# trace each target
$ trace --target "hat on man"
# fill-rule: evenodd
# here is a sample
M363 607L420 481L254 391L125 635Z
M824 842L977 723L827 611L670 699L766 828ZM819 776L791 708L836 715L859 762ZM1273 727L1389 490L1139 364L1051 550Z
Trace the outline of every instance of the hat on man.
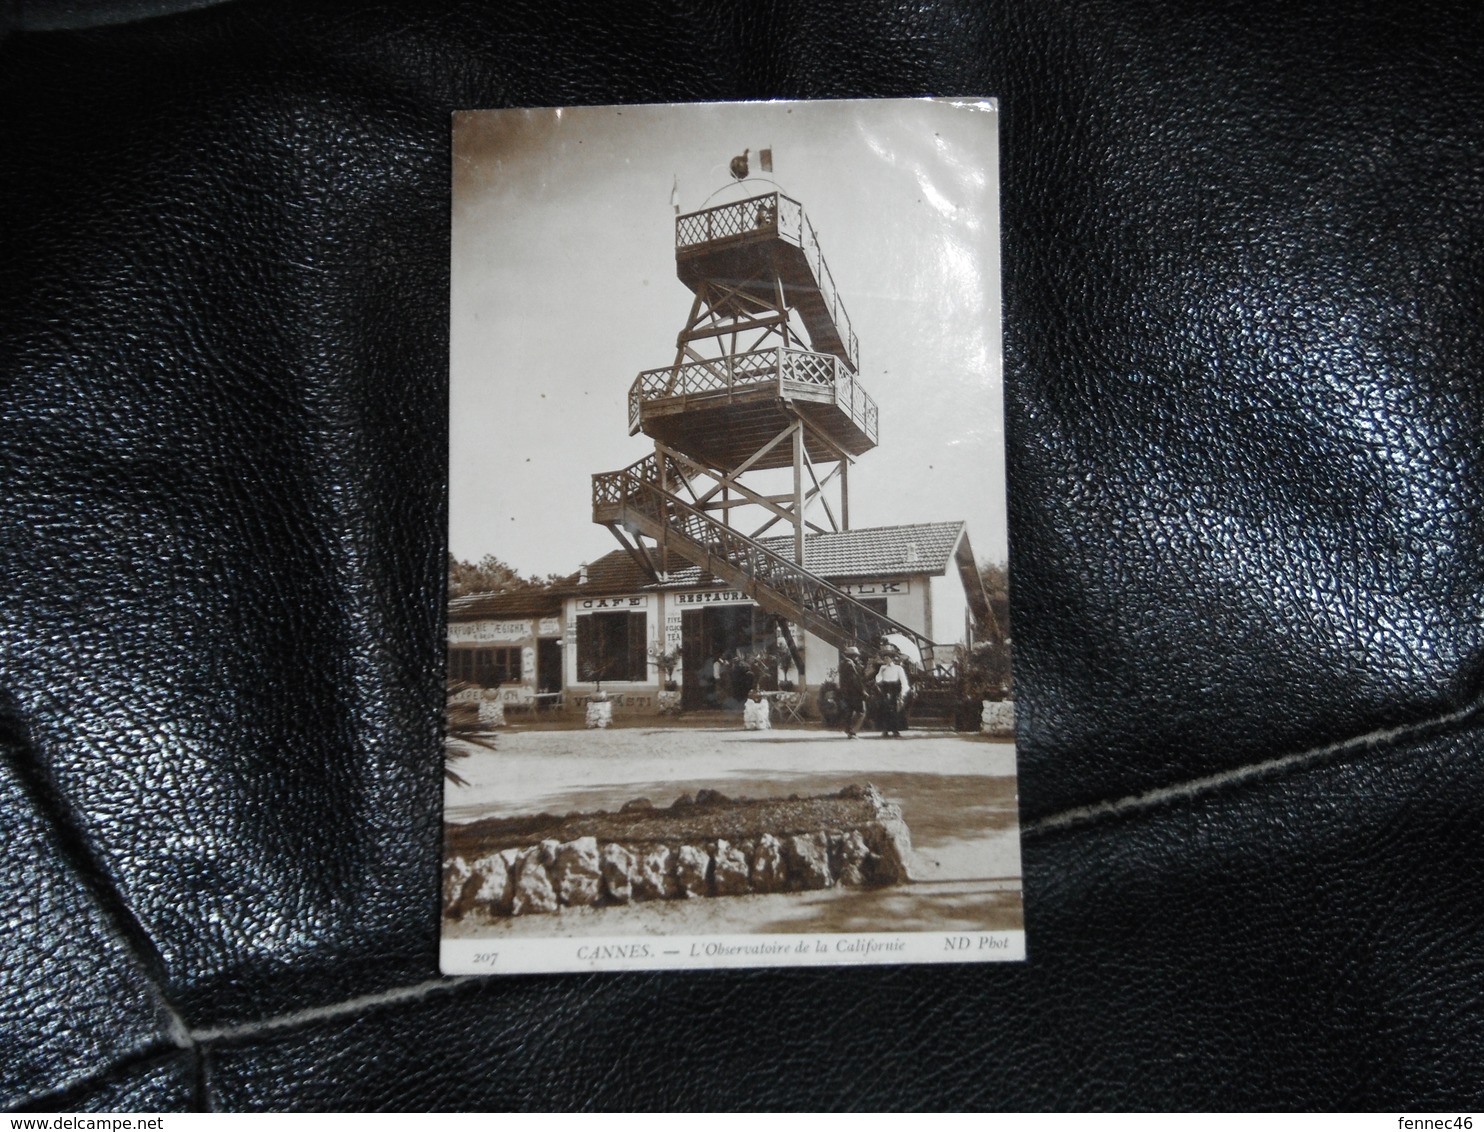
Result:
M847 647L844 651L845 655L850 656L860 656L860 651L857 646L852 645Z

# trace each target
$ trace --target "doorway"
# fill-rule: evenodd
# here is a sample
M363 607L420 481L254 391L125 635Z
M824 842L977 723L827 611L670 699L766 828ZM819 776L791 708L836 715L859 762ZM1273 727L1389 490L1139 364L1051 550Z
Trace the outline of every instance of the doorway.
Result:
M563 654L562 641L558 638L539 639L537 643L537 692L542 693L558 693L562 691L563 681ZM547 704L552 701L542 701Z
M768 629L768 615L754 605L716 605L682 612L682 651L687 660L683 668L682 705L684 710L717 709L739 711L754 681L752 661L757 654L766 649L773 639Z

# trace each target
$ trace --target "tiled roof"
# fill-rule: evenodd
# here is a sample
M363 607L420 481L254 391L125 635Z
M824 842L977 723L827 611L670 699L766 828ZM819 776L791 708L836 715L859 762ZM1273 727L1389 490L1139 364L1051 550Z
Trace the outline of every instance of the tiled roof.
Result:
M496 594L490 593L474 593L449 600L448 617L449 621L462 621L504 617L550 617L559 615L562 608L562 593L553 589L543 588Z
M810 572L829 578L915 574L941 575L949 568L954 550L965 527L964 522L942 522L860 529L809 536L806 540L805 561ZM775 553L790 555L792 550L792 535L764 541Z
M626 592L643 588L653 582L634 561L627 551L615 549L588 564L586 581L568 589L567 593L596 591L607 592ZM676 570L683 569L686 564L677 555L671 554L671 567Z
M965 525L961 522L898 525L806 536L806 563L810 571L827 579L913 575L941 575L948 569ZM606 593L632 592L655 586L625 550L615 550L588 565L588 583L575 587L564 587L565 592ZM669 560L670 580L665 588L718 586L724 584L672 552ZM792 534L759 540L769 549L786 557L792 557Z

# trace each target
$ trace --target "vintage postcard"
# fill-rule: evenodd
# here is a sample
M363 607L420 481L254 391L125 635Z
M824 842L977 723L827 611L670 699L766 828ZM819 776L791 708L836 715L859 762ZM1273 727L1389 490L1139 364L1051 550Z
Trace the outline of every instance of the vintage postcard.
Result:
M453 117L449 532L442 968L448 974L1019 960L1024 954L1008 585L1001 352L997 108L992 100L917 99L470 111Z

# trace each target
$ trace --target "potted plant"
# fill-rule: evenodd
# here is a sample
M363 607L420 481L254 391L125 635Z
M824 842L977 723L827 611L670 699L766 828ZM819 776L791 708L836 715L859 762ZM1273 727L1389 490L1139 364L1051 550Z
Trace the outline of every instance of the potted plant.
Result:
M674 692L679 690L678 682L674 678L675 672L682 662L683 652L681 646L677 645L672 649L666 649L661 643L650 646L649 653L652 663L664 673L663 689L668 692Z

